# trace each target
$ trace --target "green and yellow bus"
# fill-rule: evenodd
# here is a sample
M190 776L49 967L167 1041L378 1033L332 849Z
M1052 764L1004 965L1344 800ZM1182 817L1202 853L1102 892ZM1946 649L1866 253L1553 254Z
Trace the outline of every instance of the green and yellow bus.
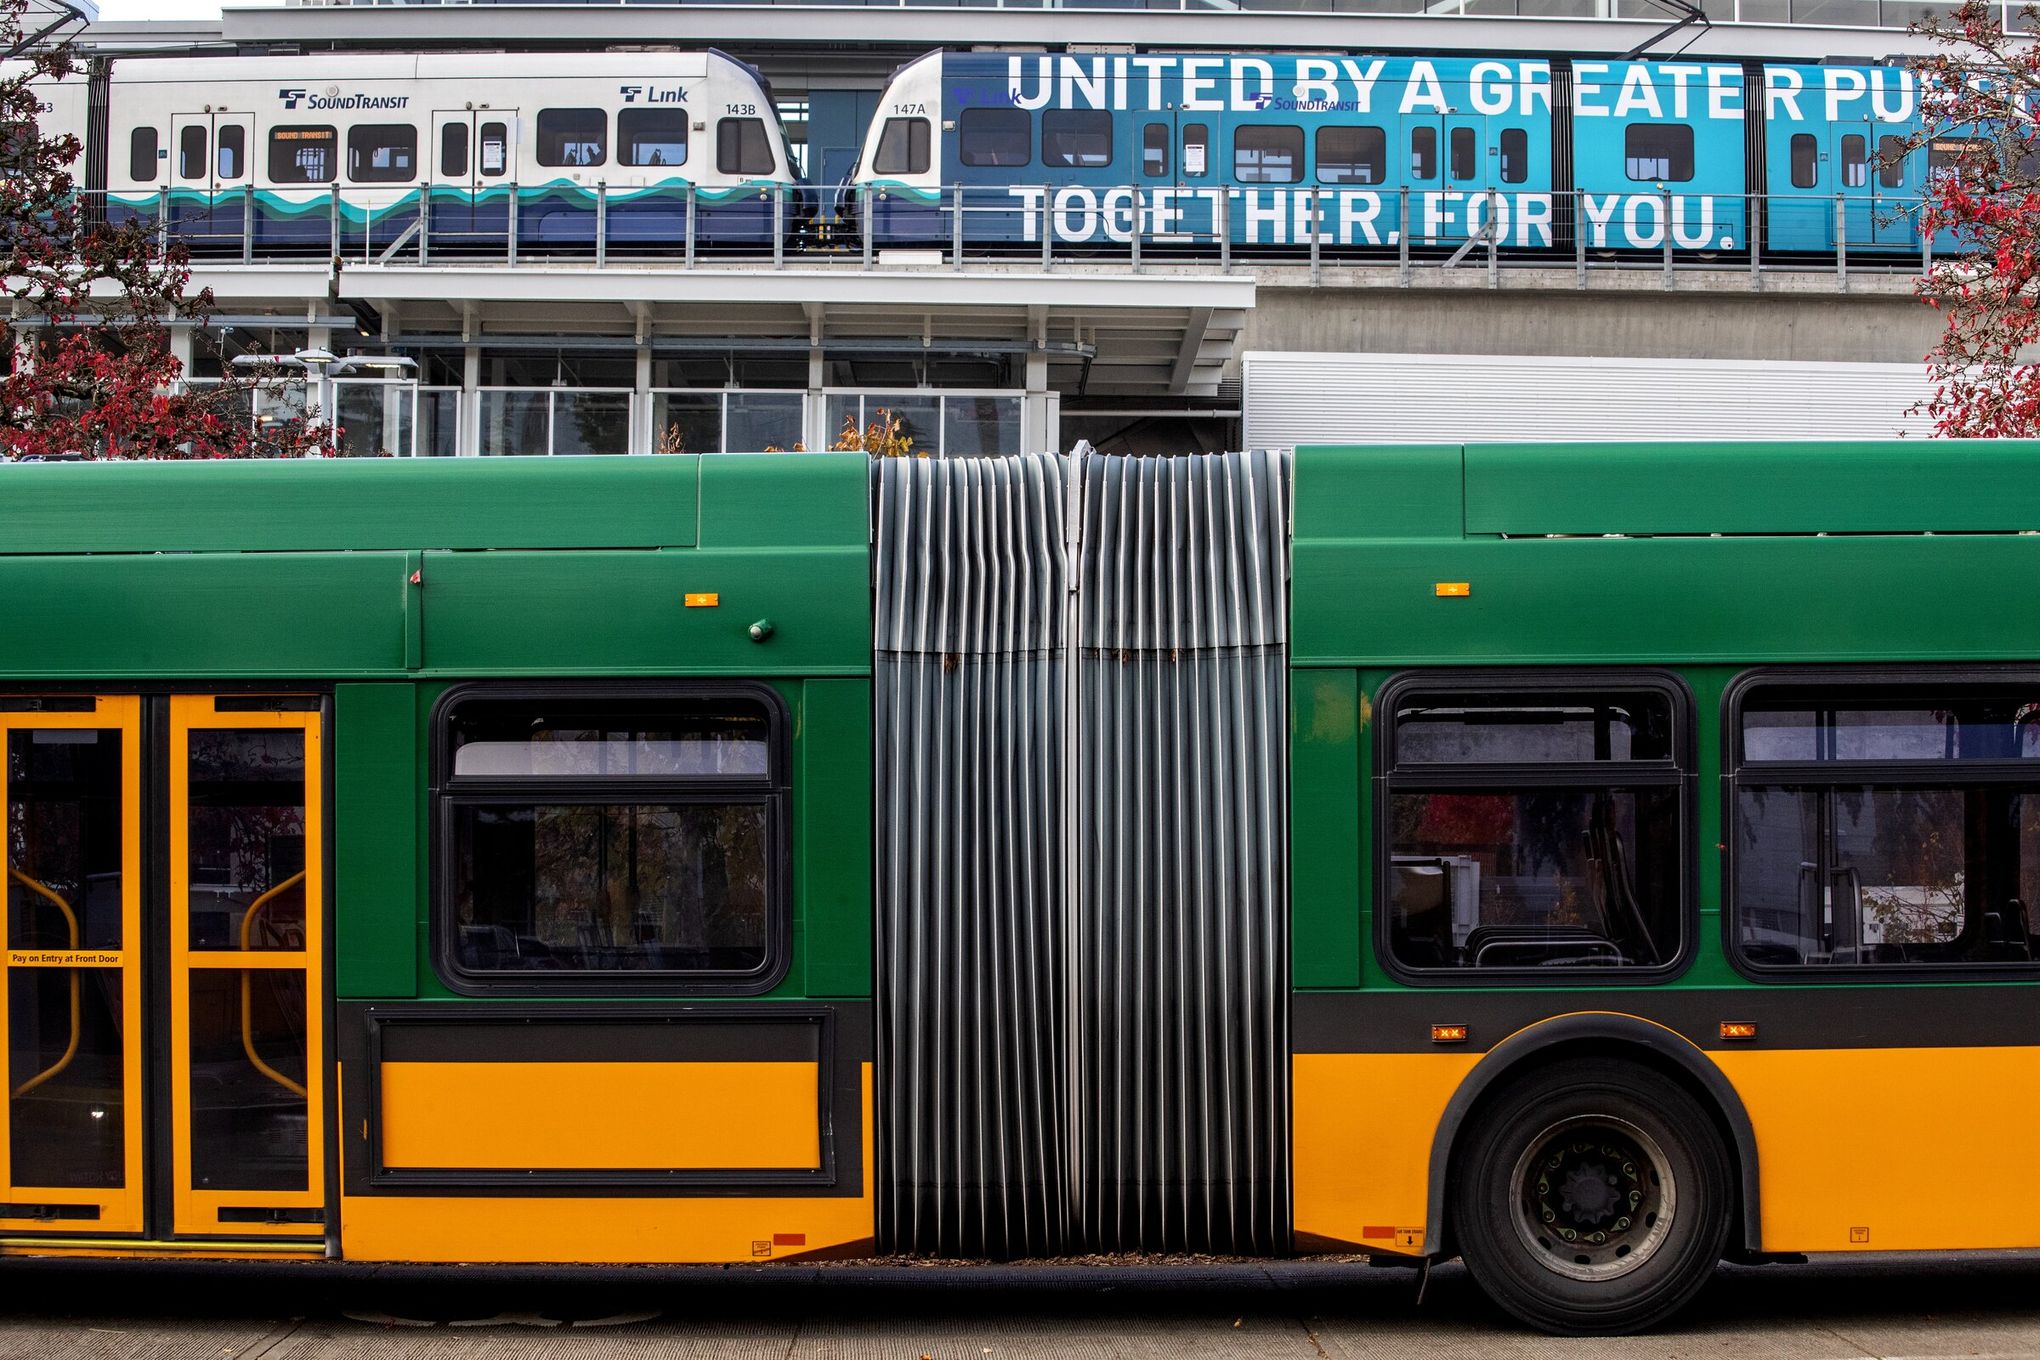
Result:
M1555 1332L1633 1332L1671 1317L1726 1257L2040 1246L2040 597L2040 445L1831 443L1307 448L1290 455L866 460L836 455L0 467L0 805L5 807L7 1095L0 1107L0 1253L50 1256L316 1258L420 1262L756 1262L888 1254L1007 1259L1093 1252L1349 1253L1417 1265L1454 1256L1515 1317Z

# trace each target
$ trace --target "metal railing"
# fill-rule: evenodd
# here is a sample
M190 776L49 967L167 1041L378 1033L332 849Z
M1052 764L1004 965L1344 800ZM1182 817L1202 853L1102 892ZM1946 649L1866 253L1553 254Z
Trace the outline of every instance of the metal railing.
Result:
M1651 183L1610 191L1530 192L1522 188L1374 188L1361 184L1268 184L1229 188L1152 184L815 188L777 185L711 203L691 187L654 198L634 189L627 203L598 183L569 205L506 196L471 202L322 191L290 198L247 190L208 195L172 190L108 201L114 220L140 219L166 243L181 242L200 265L333 261L342 269L385 266L512 267L566 262L639 267L1054 269L1065 264L1130 271L1304 264L1317 284L1329 269L1393 268L1405 286L1432 270L1484 269L1492 282L1511 267L1573 268L1579 288L1595 270L1656 270L1670 289L1682 270L1746 271L1755 288L1767 272L1830 273L1844 290L1852 272L1923 273L1950 243L1920 236L1921 197L1880 192L1753 194L1690 193Z

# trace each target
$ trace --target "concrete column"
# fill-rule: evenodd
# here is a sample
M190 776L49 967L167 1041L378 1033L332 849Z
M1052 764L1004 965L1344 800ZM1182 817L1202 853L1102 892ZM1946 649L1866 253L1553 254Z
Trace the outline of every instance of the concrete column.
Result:
M461 407L456 453L462 456L474 456L480 452L480 414L477 390L480 384L480 369L479 346L469 344L464 349Z
M1022 429L1024 452L1060 452L1059 437L1059 395L1048 389L1048 360L1045 352L1037 350L1028 353L1025 360Z
M803 443L809 451L825 451L833 441L833 433L827 429L825 388L826 382L826 362L824 350L816 345L808 351L808 375L803 428Z
M650 392L652 373L652 354L649 345L640 344L635 351L634 402L636 409L632 423L631 443L628 451L632 453L651 453L658 447L658 432L653 429L653 416Z

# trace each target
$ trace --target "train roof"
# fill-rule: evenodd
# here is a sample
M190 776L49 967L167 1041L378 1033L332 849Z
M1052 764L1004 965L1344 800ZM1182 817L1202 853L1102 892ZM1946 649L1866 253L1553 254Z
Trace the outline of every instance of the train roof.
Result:
M498 79L620 78L627 76L666 78L698 78L706 76L712 55L741 70L756 73L743 62L705 49L690 51L501 53L321 53L288 56L124 57L114 63L112 79L122 83L170 82L193 85L221 79L275 81L301 85L325 80Z

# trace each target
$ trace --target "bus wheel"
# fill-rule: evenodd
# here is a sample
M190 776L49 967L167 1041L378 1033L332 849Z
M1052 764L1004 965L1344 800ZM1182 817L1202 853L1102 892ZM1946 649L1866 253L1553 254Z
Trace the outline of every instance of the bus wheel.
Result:
M1567 1062L1530 1075L1502 1092L1469 1132L1456 1166L1452 1213L1456 1240L1476 1284L1501 1308L1533 1327L1560 1334L1610 1334L1648 1330L1687 1304L1708 1280L1724 1250L1731 1219L1732 1167L1711 1116L1683 1087L1647 1067L1611 1060Z

